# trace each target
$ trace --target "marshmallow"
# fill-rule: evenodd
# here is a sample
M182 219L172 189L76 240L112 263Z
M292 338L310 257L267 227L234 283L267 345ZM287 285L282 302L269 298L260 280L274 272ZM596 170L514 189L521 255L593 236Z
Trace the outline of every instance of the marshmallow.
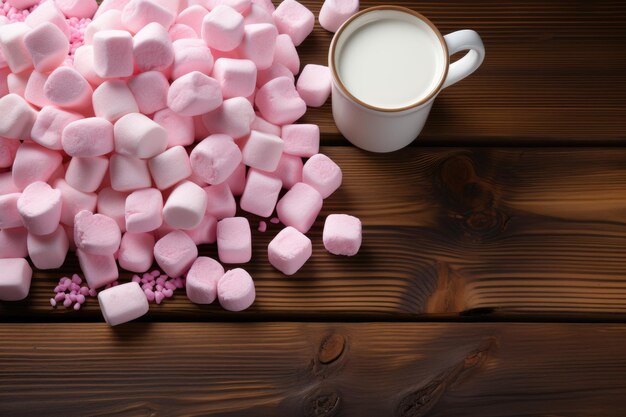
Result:
M187 116L194 116L203 114L216 109L222 104L222 94L219 83L214 79L198 71L194 71L178 78L172 83L168 92L167 101L168 107L178 113Z
M198 251L196 246L189 236L180 230L176 230L169 233L157 241L154 248L154 256L157 263L166 274L171 277L177 277L181 276L187 272L198 257Z
M43 1L27 16L24 22L32 28L34 28L47 23L51 23L57 26L66 37L70 38L70 29L65 17L54 1Z
M16 94L8 94L0 99L0 125L0 136L12 139L25 139L29 137L37 115L36 111L21 97Z
M99 288L111 283L119 278L119 273L115 259L113 255L97 255L88 253L80 249L76 249L76 253L79 261L79 265L83 273L88 286L93 289Z
M101 18L111 11L120 12L126 5L131 0L103 0L100 4L94 15L93 20L101 20Z
M207 195L201 187L190 181L183 181L174 188L170 194L163 208L163 216L164 220L169 226L179 229L192 229L196 227L201 223L207 208Z
M49 149L58 150L63 149L62 142L62 133L67 125L82 118L79 114L62 110L52 106L45 106L38 112L33 126L31 130L31 137L33 141Z
M207 202L206 213L207 213L219 220L230 217L234 217L236 213L236 203L233 195L227 183L224 183L216 185L205 187L204 190L207 196Z
M0 269L3 273L0 277L0 301L18 301L27 297L29 292L32 276L32 270L25 259L17 258L9 258L5 259L0 259Z
M44 148L32 142L24 142L18 147L12 169L13 179L16 186L21 189L34 182L38 181L47 182L61 164L62 158L60 153Z
M61 192L62 209L61 212L61 223L67 226L73 227L75 215L82 210L95 211L97 202L97 195L93 193L85 193L75 189L68 184L64 179L59 179L53 182L55 188Z
M286 275L293 275L305 264L312 254L312 244L310 239L293 227L286 227L278 233L268 246L268 259L271 265Z
M254 130L270 134L277 136L281 136L281 127L268 122L262 118L255 114L255 118L250 126L251 130Z
M253 304L255 297L255 290L254 283L250 275L243 269L237 268L228 271L222 276L218 282L217 288L218 298L221 306L228 311L241 311L246 309Z
M97 212L114 219L123 233L126 229L125 218L125 204L128 194L123 192L116 191L109 187L99 190L97 198Z
M246 97L255 92L257 70L254 62L248 60L244 60L224 58L220 58L215 62L212 75L220 84L224 98L241 97Z
M179 10L182 10L183 6L181 3L185 0L150 0L152 1L158 5L169 11L174 15L178 14Z
M254 109L251 103L243 97L235 97L223 101L222 105L213 111L202 116L202 120L207 130L211 133L225 134L233 138L240 138L250 134L250 127L255 117Z
M280 137L265 133L252 130L243 147L242 152L243 162L248 166L266 171L274 171L277 167L283 151L284 143Z
M212 10L221 5L230 7L242 14L246 14L251 4L251 0L208 0L209 10Z
M151 266L153 262L153 250L155 243L155 239L152 233L135 233L127 232L122 237L118 255L117 257L120 267L132 272L141 273L146 272Z
M250 261L252 253L251 238L251 232L249 223L247 219L243 217L233 217L220 220L217 225L217 239L218 255L221 262L226 263L246 263Z
M272 0L251 0L251 3L255 5L261 6L265 11L271 15L274 12L275 8L274 4L273 4Z
M91 22L85 27L84 40L85 44L92 44L94 35L99 32L105 30L125 30L121 20L121 10L112 9L104 12ZM99 9L97 14L103 10L102 5Z
M263 118L272 123L279 125L283 125L293 123L303 115L306 111L306 103L300 98L292 81L287 77L278 77L268 82L258 90L255 99L255 103Z
M285 34L280 34L276 39L276 44L274 54L274 64L281 64L287 68L295 75L300 71L300 59L294 44L289 35Z
M53 233L44 236L40 236L29 234L27 238L27 246L29 256L35 267L42 270L49 269L55 269L60 268L63 264L69 249L69 241L64 228L60 224Z
M268 174L270 174L282 180L282 187L285 189L289 189L298 182L302 182L302 177L303 163L301 158L296 156L290 155L283 153L280 160L277 169Z
M359 0L325 0L320 10L318 17L320 25L325 29L331 32L336 32L345 21L359 10Z
M47 99L51 102L61 107L86 112L90 111L93 92L92 87L79 72L70 67L63 66L56 69L50 74L44 85L44 92Z
M258 24L245 25L244 30L244 36L238 48L238 51L242 58L252 60L256 65L258 70L266 69L270 67L274 59L275 40L278 35L277 28L272 24L260 23Z
M222 51L232 51L241 43L244 36L244 19L242 15L232 8L224 5L218 5L205 16L202 22L201 29L201 34L202 38L210 48Z
M79 19L84 18L92 18L98 7L98 3L94 0L54 0L56 5L67 18L75 17Z
M210 133L204 124L203 119L204 114L200 116L195 116L192 118L193 124L194 134L194 138L197 142L205 138L210 135Z
M27 186L18 199L17 204L18 211L24 225L30 234L41 235L46 235L55 231L59 225L61 214L61 192L52 188L46 183L38 181Z
M118 154L133 156L142 159L154 157L165 150L167 146L167 133L165 129L158 124L141 113L131 113L121 117L114 125L114 129L115 149Z
M157 229L163 224L163 198L161 192L153 188L148 188L135 191L126 197L125 208L125 220L127 232L138 233L150 232Z
M133 74L133 38L128 32L121 30L105 30L95 33L93 40L94 68L96 73L99 77L106 78L126 77Z
M226 179L227 180L223 183L228 185L231 192L234 196L239 196L242 194L245 187L246 179L246 168L245 164L240 164L230 176Z
M168 108L166 108L155 113L153 117L153 120L164 128L167 133L168 147L183 146L191 145L194 141L194 121L192 117L181 115Z
M331 92L331 77L329 68L325 66L313 64L308 64L303 69L297 81L297 92L309 107L320 107L326 102Z
M214 59L210 50L202 40L198 39L184 39L173 42L174 54L174 63L172 67L172 73L171 78L174 80L194 71L198 71L206 75L210 75L214 64Z
M209 184L215 185L224 182L237 168L242 161L242 157L240 149L228 135L216 134L210 136L198 144L190 154L190 160L193 172Z
M244 17L244 23L245 25L261 23L266 23L273 24L273 18L271 14L264 7L257 4L251 3L250 8Z
M27 9L36 5L39 3L39 0L9 0L5 3L7 3L11 6L19 10L22 10Z
M316 189L304 183L297 183L283 196L277 204L276 209L277 215L281 222L287 226L291 226L303 233L306 233L314 223L322 207L323 201L322 197Z
M12 74L10 68L6 67L1 67L3 66L2 62L0 62L0 97L4 96L8 94L9 94L8 77L8 76ZM1 49L0 51L0 61L3 59Z
M102 84L105 80L96 74L94 66L94 60L93 45L83 45L78 47L74 53L73 60L73 68L79 72L91 85L96 86Z
M315 17L312 12L300 3L294 0L283 0L276 9L273 14L274 22L278 30L282 34L288 34L291 38L295 46L300 45L312 31L315 23Z
M26 24L22 22L16 22L1 26L0 32L0 50L9 67L13 73L19 73L24 71L33 67L32 59L24 41L26 34L30 32L31 28Z
M281 136L284 142L284 153L302 157L311 157L319 152L320 134L319 126L312 124L290 124L282 127L282 132Z
M198 257L189 270L186 276L186 294L190 301L197 304L210 304L217 298L217 283L224 274L224 269L220 263L209 257Z
M169 29L168 33L172 42L182 39L197 39L198 37L197 33L190 27L186 25L182 24L174 24Z
M137 75L128 82L128 86L132 93L138 106L140 112L147 115L152 114L167 107L167 94L169 87L169 83L166 77L160 71L149 71Z
M316 154L311 157L304 165L302 174L303 182L311 186L317 190L324 199L330 196L334 191L338 189L342 182L342 172L339 166L324 154Z
M133 191L143 188L147 188L151 186L151 179L146 160L141 159L126 155L114 154L110 157L109 167L111 186L115 191Z
M197 35L201 34L202 26L204 17L210 12L206 8L199 5L191 5L183 10L179 13L176 19L176 24L183 24L193 29L193 30Z
M196 228L187 230L183 230L193 241L195 245L205 244L216 243L216 237L217 221L214 217L207 213L206 212L201 222Z
M10 193L8 194L0 195L0 229L4 229L23 226L23 224L19 212L17 208L17 202L21 194L22 193Z
M105 155L113 151L114 148L113 127L112 123L103 118L97 117L91 117L70 122L63 128L61 136L61 142L63 149L68 155L78 157L93 157Z
M36 71L31 72L24 90L24 99L31 104L40 108L53 104L49 101L45 95L44 90L44 85L48 78L48 74L41 73Z
M101 311L106 322L111 326L119 325L138 318L146 314L149 310L149 306L147 298L138 283L133 282L123 284L108 288L98 293L98 299Z
M132 0L122 8L122 23L126 29L135 34L150 23L155 22L167 29L174 23L175 17L173 12L155 2L150 0Z
M170 187L182 180L190 176L192 172L188 154L182 146L175 146L152 158L148 163L152 177L157 187L162 190Z
M121 238L121 232L115 221L109 217L101 214L94 214L88 211L84 210L76 214L74 224L74 241L77 247L87 253L97 255L112 255L118 250Z
M104 118L113 123L126 114L139 112L138 106L131 91L123 80L110 80L101 84L93 93L93 108L96 116Z
M277 78L281 77L285 77L289 78L292 83L295 83L295 77L293 73L285 66L279 63L274 63L273 65L266 69L258 72L257 77L257 87L262 87L270 81Z
M360 220L356 217L344 214L331 214L326 219L323 231L323 244L327 251L336 255L353 256L357 254L360 248L362 241L362 225Z
M27 235L28 233L26 229L22 227L17 228L3 229L0 230L0 259L9 258L24 258L28 256L27 247Z
M9 139L0 137L0 168L6 168L11 167L14 161L17 150L20 145L20 140Z
M107 157L73 157L70 161L65 174L65 179L68 184L79 191L86 192L94 192L99 188L107 172L109 162Z
M24 96L26 87L31 74L31 70L27 70L19 74L11 73L7 75L7 86L9 94L16 94L22 97Z
M158 23L153 22L147 25L137 32L133 39L133 53L135 64L141 72L156 70L163 70L170 66L174 60L174 53L172 43L167 30Z
M69 43L68 39L65 35L58 27L51 23L45 23L33 29L24 36L24 44L30 55L36 71L43 72L47 72L51 71L62 64L67 56L69 51Z
M258 170L254 169L249 169L246 185L240 201L240 206L242 210L255 214L262 217L269 217L273 213L283 183L280 179Z

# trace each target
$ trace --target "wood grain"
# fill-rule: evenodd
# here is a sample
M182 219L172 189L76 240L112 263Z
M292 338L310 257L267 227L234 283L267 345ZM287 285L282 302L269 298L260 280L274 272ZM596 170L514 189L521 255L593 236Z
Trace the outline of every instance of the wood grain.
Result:
M626 1L613 1L557 0L553 1L531 0L504 2L496 0L463 1L443 0L430 2L397 0L384 2L411 8L427 16L445 34L461 29L473 29L480 33L486 48L486 60L476 73L440 94L433 108L430 119L416 144L439 145L443 144L486 145L514 144L523 145L619 144L626 140L626 79L623 75L626 71ZM303 63L327 64L327 52L332 35L317 25L314 32L299 48ZM328 104L321 109L310 109L303 120L320 124L326 143L345 143L337 133ZM317 15L321 1L305 0L305 4ZM361 1L361 9L381 4L375 1Z
M0 415L7 416L227 416L317 416L387 416L391 417L444 416L520 417L525 416L621 416L626 405L626 366L622 349L626 341L625 325L544 324L428 324L402 323L324 324L280 323L154 323L126 325L112 329L103 324L23 324L0 325Z
M325 202L323 214L309 233L314 245L314 256L294 277L286 277L274 270L266 260L266 246L281 226L271 224L268 233L254 232L253 262L245 266L255 278L258 298L253 308L243 313L228 313L216 306L193 306L182 294L152 309L146 320L281 319L408 319L442 317L452 318L473 313L490 313L505 317L511 313L543 316L562 313L585 313L587 317L623 319L626 312L626 179L626 150L606 148L412 149L387 155L376 155L345 147L327 147L322 150L340 163L344 173L344 186ZM101 320L96 301L91 301L79 312L51 308L48 301L58 277L78 270L76 259L72 256L61 271L36 271L29 300L16 303L0 303L0 320ZM336 257L325 252L320 239L324 215L340 211L360 216L364 225L364 242L360 254L354 258ZM202 247L201 253L215 257L215 247ZM259 218L250 217L253 227Z

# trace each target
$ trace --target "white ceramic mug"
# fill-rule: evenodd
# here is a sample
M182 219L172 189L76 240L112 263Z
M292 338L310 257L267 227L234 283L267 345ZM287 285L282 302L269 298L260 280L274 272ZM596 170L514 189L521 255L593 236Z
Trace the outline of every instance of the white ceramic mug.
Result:
M417 137L423 128L435 98L441 90L463 79L475 71L482 63L485 53L481 37L473 30L462 30L443 36L429 20L420 14L404 7L392 6L379 6L364 10L354 15L344 23L334 35L329 52L329 66L332 76L332 110L336 125L343 135L355 146L374 152L391 152L407 146ZM454 63L450 63L450 56L463 50L469 50L466 55Z

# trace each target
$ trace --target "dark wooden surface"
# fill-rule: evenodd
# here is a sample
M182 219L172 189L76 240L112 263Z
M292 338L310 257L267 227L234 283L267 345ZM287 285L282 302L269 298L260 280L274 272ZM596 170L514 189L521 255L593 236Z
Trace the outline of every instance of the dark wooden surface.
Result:
M425 14L445 33L466 28L477 29L486 44L487 60L475 74L440 94L422 136L409 149L386 155L369 154L346 145L333 124L329 105L309 111L303 120L320 124L325 152L341 165L345 185L325 203L322 215L310 233L315 255L297 275L288 278L274 271L266 260L266 245L281 227L269 224L268 233L254 232L253 261L246 266L256 281L257 299L251 310L229 314L218 306L194 306L181 294L152 309L141 321L111 329L103 323L96 301L90 300L81 311L50 308L49 300L58 277L78 270L77 260L71 256L60 271L36 271L30 296L25 302L0 303L0 416L372 416L622 416L626 407L626 368L624 360L626 309L626 148L626 45L626 1L538 0L510 1L395 1ZM364 223L364 244L358 257L334 257L322 250L321 231L325 215L339 212L358 215ZM324 63L331 35L318 28L300 48L303 63ZM321 1L303 2L317 14ZM215 247L206 246L200 252L214 256ZM362 8L381 3L363 0Z

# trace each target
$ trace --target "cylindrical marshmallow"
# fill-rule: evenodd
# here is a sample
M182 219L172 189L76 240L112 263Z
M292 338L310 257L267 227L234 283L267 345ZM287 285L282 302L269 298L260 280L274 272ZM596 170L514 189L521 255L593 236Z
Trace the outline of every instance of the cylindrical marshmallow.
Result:
M326 66L313 64L309 64L305 66L300 75L297 82L297 92L309 107L320 107L326 102L331 92L331 76L329 68Z
M146 160L141 159L130 156L115 153L111 156L109 164L109 170L111 183L111 187L117 191L132 191L150 187L152 182Z
M359 10L359 0L325 0L320 10L318 18L321 26L325 29L331 32L336 32L345 21Z
M76 113L70 112L51 106L44 106L38 113L31 131L31 137L33 141L49 149L58 150L62 150L62 132L67 125L75 121L82 119L82 116Z
M276 44L274 54L274 64L281 64L287 68L295 75L299 72L300 64L299 56L294 44L288 34L279 34L276 39Z
M281 179L283 188L289 190L297 183L302 182L302 177L303 163L301 158L296 156L290 155L283 153L280 160L277 168L269 174L278 178Z
M33 29L24 36L24 43L30 55L34 65L35 70L43 73L51 71L62 64L67 57L69 50L69 42L67 37L58 27L51 23L45 23Z
M283 140L277 136L252 130L243 147L242 152L243 162L248 166L270 172L276 170L281 157L284 145Z
M207 205L206 212L218 220L235 216L237 207L234 197L227 183L225 182L220 184L204 187L204 190L207 196Z
M190 301L197 304L210 304L217 298L217 283L224 274L224 269L220 263L209 257L198 257L189 270L186 276L186 294Z
M98 3L94 0L54 0L56 5L63 13L68 19L73 17L81 19L82 18L92 18L98 7Z
M61 195L60 191L53 189L46 183L40 181L36 181L26 187L20 196L17 202L17 208L23 223L26 228L31 234L38 235L46 235L54 232L59 224L61 215Z
M282 181L278 178L271 175L255 169L251 169L248 173L246 185L240 200L240 205L241 209L250 213L263 217L268 217L273 213L282 185Z
M207 213L205 213L202 221L196 228L184 231L193 241L196 245L205 244L210 244L216 242L216 237L217 221L214 217Z
M24 97L26 101L35 106L41 108L53 104L46 98L44 90L44 86L48 78L48 74L42 73L37 71L33 71L30 75L27 82L24 92Z
M136 233L140 233L149 232L157 229L163 224L163 197L159 190L152 188L148 188L135 191L126 197L125 208L125 218L126 228L129 232Z
M24 226L23 225L21 217L17 208L17 203L21 193L10 193L8 194L0 195L0 229L5 229Z
M24 258L28 256L27 247L27 235L28 233L26 229L22 227L15 227L17 228L3 229L0 230L0 259L5 258Z
M166 274L171 277L180 277L188 271L197 258L198 254L197 247L188 235L178 229L169 233L157 241L154 248L154 256L157 263Z
M166 189L187 178L192 174L191 166L187 152L182 146L175 146L152 158L148 163L152 177L157 187L162 190Z
M217 227L217 237L218 255L221 262L226 263L246 263L250 261L252 253L251 236L251 232L249 223L247 219L243 217L233 217L224 219L219 221Z
M164 109L154 113L153 120L164 128L167 133L168 143L168 147L181 146L186 146L191 145L194 141L194 137L195 131L193 118L189 116L184 116L179 114L168 108L164 108Z
M323 205L323 200L319 192L312 187L304 183L297 183L283 196L277 204L276 209L278 217L283 224L294 227L302 233L306 233L314 223Z
M178 78L172 83L168 91L167 103L169 108L180 114L187 116L194 116L203 114L211 111L219 107L222 103L222 93L219 83L214 79L198 71L194 71Z
M142 28L152 22L156 22L167 29L174 23L175 17L173 12L154 1L148 0L132 0L122 9L122 22L126 29L133 33L137 33Z
M109 187L101 189L98 193L97 208L97 212L107 216L115 220L123 233L126 230L125 221L125 204L128 194L123 192L116 191Z
M114 128L115 149L118 154L128 155L143 159L153 157L164 151L167 146L167 133L164 128L146 116L140 113L131 113L122 117L115 123Z
M146 272L151 266L153 262L153 250L155 243L155 239L153 233L134 233L128 232L123 235L117 257L120 267L132 272L141 273Z
M76 249L76 253L79 261L79 265L90 288L96 289L106 285L118 279L119 273L114 255L97 255L88 253L80 249ZM118 288L118 286L112 288Z
M146 115L154 113L167 107L167 95L169 88L169 83L166 77L160 71L149 71L137 75L128 82L128 86L132 92L140 112Z
M211 51L201 39L182 39L174 42L173 45L175 58L172 68L172 74L171 79L174 80L184 75L194 71L198 71L206 75L210 75L214 64L214 60Z
M61 192L62 207L61 216L61 223L67 226L73 227L75 215L82 210L95 211L97 202L97 195L93 193L85 193L75 189L68 184L64 179L61 178L53 182L55 188Z
M201 36L209 47L221 51L230 51L236 48L241 42L244 36L244 19L242 15L230 7L223 5L219 5L209 12L204 18L201 29Z
M3 117L0 117L0 136L12 139L24 139L28 138L36 119L37 112L20 96L16 94L8 94L0 99L0 113Z
M147 25L137 32L133 39L133 54L136 67L142 72L157 70L163 70L170 66L174 60L174 53L172 43L170 39L168 31L158 23L152 22Z
M29 234L27 240L28 254L35 267L42 270L60 268L64 263L69 247L69 241L64 228L60 224L53 233L44 236L40 236Z
M105 255L114 254L119 248L121 237L121 232L115 221L109 217L101 214L94 214L88 211L84 210L76 214L74 224L74 242L78 248L90 254Z
M93 92L92 87L79 72L70 67L62 66L54 70L49 76L44 85L44 92L47 99L51 102L63 108L74 109L81 112L89 112L91 108L91 103Z
M133 74L133 38L128 32L121 30L104 30L95 34L93 40L94 66L96 74L100 77L105 78L127 77Z
M278 77L268 82L259 89L255 97L255 103L263 118L272 123L279 125L289 124L294 122L302 116L306 111L306 104L298 94L292 80L287 77Z
M119 80L110 80L101 84L93 93L93 108L96 116L104 118L113 123L126 114L139 112L138 106L131 91L128 87L125 81Z
M250 127L255 117L253 106L245 97L235 97L223 101L222 105L218 108L211 112L207 113L202 116L202 120L206 128L210 133L225 134L233 138L240 138L250 134Z
M276 235L274 239L268 244L268 260L274 267L286 275L293 275L305 264L312 254L312 244L310 239L293 227L288 226Z
M124 27L121 21L121 17L122 13L121 10L112 9L105 11L95 19L89 23L85 29L84 36L84 40L85 44L92 44L94 35L99 32L105 30L123 30ZM102 6L98 9L98 13L103 10ZM127 0L119 0L123 2Z
M38 3L40 4L28 15L24 21L30 28L35 28L41 25L49 22L57 26L69 39L70 37L70 29L65 17L54 1L46 1Z
M294 0L283 0L273 13L274 22L278 30L282 34L288 34L291 38L295 46L299 46L312 31L314 26L315 18L312 12L300 3Z
M220 58L216 60L213 69L212 75L220 84L224 98L241 97L246 97L254 93L256 82L257 70L255 64L251 60L241 59Z
M147 298L138 283L134 282L127 283L111 287L98 293L98 299L101 311L106 322L111 326L119 325L138 318L146 314L149 310L149 306Z
M15 258L9 258L5 259L0 259L0 269L2 272L2 280L0 280L0 301L18 301L27 297L29 292L32 276L32 270L25 259Z
M225 181L232 174L242 161L241 152L239 148L229 136L218 134L210 136L198 144L193 150L190 155L190 160L193 172L209 184L219 184Z
M361 221L356 217L344 214L331 214L326 219L323 231L323 243L326 250L335 255L353 256L357 254L360 248L362 240L362 228Z
M284 153L303 157L311 157L319 152L320 136L319 126L314 124L290 124L282 127L281 136L284 142Z
M259 88L263 86L272 80L281 77L286 77L290 79L292 83L295 83L295 76L287 67L280 63L275 62L268 68L264 70L258 71L257 76L257 87Z
M39 181L47 182L51 176L58 168L61 164L62 160L62 155L55 151L50 150L32 142L23 142L18 149L15 158L12 169L13 180L16 186L21 189L34 182Z
M179 13L176 19L176 23L185 25L191 28L198 35L200 36L204 17L210 12L204 7L196 4L197 5L191 5L187 7Z
M0 168L6 168L11 167L14 161L16 154L21 142L18 140L4 138L0 137Z
M105 80L96 74L94 64L93 45L82 45L74 51L73 62L73 67L93 86L97 86L103 83Z
M278 35L277 29L273 24L263 23L245 25L243 39L237 50L241 57L247 59L252 60L256 65L258 70L266 69L270 67L274 59L275 40Z
M182 24L173 24L168 31L171 40L174 42L181 39L197 39L198 35L192 28L186 25Z
M113 151L114 147L113 126L111 122L103 118L97 117L92 117L69 122L62 131L61 140L63 149L68 155L78 157L93 157L105 155Z
M31 28L26 24L22 22L16 22L2 26L0 33L0 50L9 67L13 73L20 73L33 67L33 63L29 52L25 45L24 40L26 34L30 32Z
M246 309L253 304L255 297L255 288L254 283L251 277L244 269L236 268L225 273L219 281L217 286L218 298L221 306L225 309L231 311L241 311Z
M245 187L246 179L246 166L242 162L235 170L224 182L224 184L228 185L231 192L234 196L239 196L242 194Z
M83 192L94 192L99 188L108 170L109 159L105 157L73 157L70 161L65 174L66 182L71 186Z
M252 3L247 13L244 17L244 22L246 25L260 23L266 23L273 24L273 19L271 13L268 13L264 7L254 3Z
M324 154L317 154L310 157L304 165L302 173L303 182L316 189L324 199L330 196L333 192L339 188L342 182L342 171L338 165Z
M163 216L164 220L169 226L179 229L193 229L199 225L203 218L207 207L207 196L205 192L201 187L190 181L183 181L174 188L170 194L163 208Z

